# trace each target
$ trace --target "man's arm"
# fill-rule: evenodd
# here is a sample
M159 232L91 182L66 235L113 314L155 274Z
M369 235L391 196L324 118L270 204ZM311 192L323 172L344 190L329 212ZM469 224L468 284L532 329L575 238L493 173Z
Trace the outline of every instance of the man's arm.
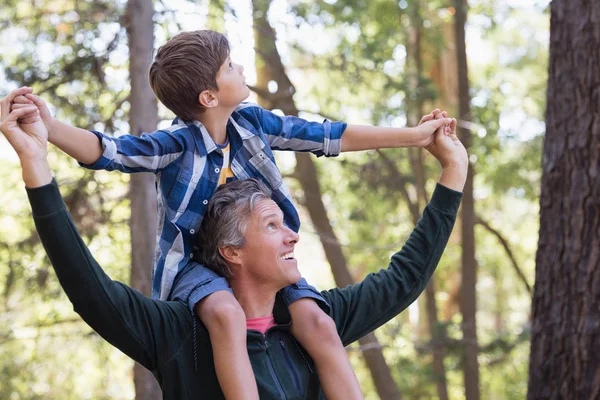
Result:
M52 116L45 101L41 97L31 94L31 88L20 88L12 106L13 111L33 104L38 107L40 116L48 131L48 141L78 161L83 166L90 169L118 170L125 173L146 172L158 172L175 160L181 155L187 146L193 145L193 139L179 134L174 128L167 131L158 131L152 134L143 134L139 137L132 135L124 135L114 138L95 131L91 131L69 125L58 120ZM27 124L29 116L25 115L20 122Z
M410 305L423 291L434 273L451 233L462 194L438 184L430 201L417 225L401 250L392 256L388 268L367 276L362 282L342 289L333 289L322 293L331 306L331 315L337 326L343 344L347 345L371 332L393 318Z
M108 341L150 370L155 368L174 351L167 346L174 341L167 338L188 335L192 319L184 304L151 300L125 285L111 280L103 271L89 252L73 223L51 174L46 158L47 149L47 131L34 105L9 112L12 100L10 95L0 102L0 129L17 153L23 170L23 179L26 185L38 233L60 281L75 309L89 325ZM29 115L28 124L19 124L19 118Z
M402 249L393 256L387 269L368 275L361 283L342 289L334 289L323 293L332 310L331 315L336 323L342 342L346 345L367 334L388 321L410 305L426 287L439 261L450 236L456 217L467 175L468 159L466 151L453 132L448 136L440 128L435 134L434 142L426 149L439 160L443 169L439 182L420 220Z

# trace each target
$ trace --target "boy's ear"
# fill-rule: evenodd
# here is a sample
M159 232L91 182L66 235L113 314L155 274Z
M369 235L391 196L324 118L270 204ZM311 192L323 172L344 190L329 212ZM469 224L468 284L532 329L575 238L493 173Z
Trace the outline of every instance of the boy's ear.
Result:
M241 264L241 249L237 247L229 246L225 246L227 247L221 247L219 248L219 252L226 262L230 264L237 265Z
M218 100L213 90L208 89L203 91L199 94L198 100L200 104L201 105L206 108L210 108L214 107L218 105Z

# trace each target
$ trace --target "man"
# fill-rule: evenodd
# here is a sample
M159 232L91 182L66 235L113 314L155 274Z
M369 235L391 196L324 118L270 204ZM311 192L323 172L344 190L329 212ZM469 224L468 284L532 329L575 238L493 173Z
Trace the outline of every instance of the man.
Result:
M39 118L28 118L28 124L19 125L18 119L35 111L26 107L9 112L11 98L0 101L2 116L0 128L17 152L38 232L62 286L79 315L105 339L154 373L163 390L164 399L224 398L215 374L208 331L182 302L170 302L150 299L121 283L112 281L102 270L87 249L66 210L46 159L47 131ZM270 198L267 190L255 181L228 184L214 196L202 228L202 237L214 239L213 250L203 251L200 257L229 278L230 285L250 321L273 316L262 328L265 334L252 329L247 332L248 350L261 398L313 399L322 397L320 385L311 361L289 332L291 321L288 311L277 294L280 289L297 281L300 275L292 252L299 236L283 224L282 212ZM330 313L343 344L347 345L369 333L395 316L417 298L427 284L435 269L452 230L466 177L468 161L466 151L453 132L447 137L440 128L428 149L440 162L443 168L439 183L417 226L402 249L392 257L389 268L368 276L361 283L342 289L333 289L320 293L331 306ZM228 225L236 225L226 233Z

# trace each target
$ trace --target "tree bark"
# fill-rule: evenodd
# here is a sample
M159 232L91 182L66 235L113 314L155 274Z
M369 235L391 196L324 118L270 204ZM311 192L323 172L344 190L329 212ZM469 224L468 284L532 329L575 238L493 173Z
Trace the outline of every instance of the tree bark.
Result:
M416 0L409 7L411 26L408 37L407 50L407 74L409 82L409 89L412 93L407 94L407 121L409 126L416 126L423 114L425 98L422 94L426 91L421 88L423 70L422 33L421 0ZM435 290L435 277L432 277L426 288L424 297L427 317L427 325L432 345L432 369L437 393L439 400L448 400L446 373L444 365L445 352L443 347L445 333L439 324ZM421 211L427 203L428 199L425 182L426 181L422 148L410 148L408 152L415 181L417 200L416 207L409 207L413 210L412 217L413 223L416 225L420 217ZM417 301L423 301L422 297Z
M156 99L148 83L148 72L151 62L154 44L153 27L153 0L129 0L127 11L127 31L129 43L131 92L130 99L130 127L132 134L140 136L143 131L151 132L155 130L158 122L158 115ZM132 267L131 272L131 286L147 296L151 296L152 268L156 231L156 200L155 177L150 173L131 174L130 185L131 215L130 220ZM134 381L137 400L158 400L162 398L161 390L152 373L136 363L134 367Z
M554 0L551 4L550 48L546 119L546 133L543 151L539 241L536 259L536 277L532 306L532 331L528 399L600 399L600 3L596 0Z
M257 88L260 93L259 102L262 106L269 109L276 108L280 109L287 115L299 115L293 99L294 87L286 73L276 46L275 33L268 20L267 16L271 0L253 0L253 22L254 26L257 76ZM306 197L307 207L313 223L320 236L325 253L338 287L344 287L354 283L347 266L344 254L327 216L326 210L321 197L321 192L316 169L310 155L305 153L296 153L297 167L294 175L299 179ZM401 400L400 392L383 355L382 350L373 332L358 341L363 349L362 353L375 385L379 398L386 400ZM277 81L277 91L270 95L267 88L270 81Z
M461 301L463 340L463 363L465 394L466 400L480 400L479 383L478 344L476 322L476 297L477 265L475 255L475 238L474 233L475 217L473 191L473 167L469 165L467 180L463 192L463 197L461 210L462 268ZM459 100L459 120L466 121L471 121L469 87L465 35L465 26L467 18L468 5L467 0L455 0L455 22ZM459 128L459 136L467 151L470 149L472 140L469 129Z

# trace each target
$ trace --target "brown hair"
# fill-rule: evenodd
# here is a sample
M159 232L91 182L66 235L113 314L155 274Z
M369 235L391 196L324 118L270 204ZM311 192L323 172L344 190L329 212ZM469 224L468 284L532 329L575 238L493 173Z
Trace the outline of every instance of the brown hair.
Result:
M272 191L262 182L254 178L233 181L219 187L209 202L197 236L196 245L193 252L195 260L226 278L231 278L233 274L230 267L220 253L219 249L227 246L240 247L245 245L244 236L251 213L258 202L267 199L271 199Z
M208 89L218 90L216 79L220 68L229 55L229 43L224 35L214 31L206 30L196 30L198 31L183 32L173 37L160 47L150 68L149 75L150 85L158 98L164 105L178 116L184 120L194 120L197 114L204 111L204 107L199 104L198 96L201 92Z

